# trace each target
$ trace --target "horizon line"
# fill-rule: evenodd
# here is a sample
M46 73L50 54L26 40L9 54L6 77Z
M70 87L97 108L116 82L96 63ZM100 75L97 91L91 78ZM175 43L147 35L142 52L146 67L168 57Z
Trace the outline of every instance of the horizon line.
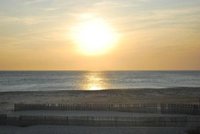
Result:
M52 70L54 69L50 70L52 69L48 70L49 69L45 70L42 69L40 70L35 69L37 70L30 70L26 69L28 70L24 69L25 70L18 69L20 70L16 69L18 70L0 70L1 72L6 71L12 71L10 72L15 71L25 71L23 72L28 71L36 71L34 72L39 71L70 71L74 72L72 71L83 72L102 72L106 71L104 72L109 71L200 71L200 69L157 69L159 70L153 69L148 69L150 70L144 69L140 69L142 70L136 69L126 69L128 70L123 69L119 70L121 69L118 69L114 70L116 69L110 70L79 70L77 69L73 70L67 69L69 70L65 69L58 69Z

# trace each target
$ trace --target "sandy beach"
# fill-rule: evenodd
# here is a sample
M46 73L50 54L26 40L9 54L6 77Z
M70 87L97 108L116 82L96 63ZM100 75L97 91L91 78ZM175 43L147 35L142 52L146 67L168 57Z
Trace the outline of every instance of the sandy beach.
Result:
M18 127L10 126L0 126L1 134L43 134L134 134L132 133L141 134L182 134L186 134L186 128L166 127L162 128L150 127L152 128L144 127L135 127L131 128L123 127L119 127L115 128L111 127L90 127L72 126L34 126L22 128Z
M77 90L59 91L55 91L15 92L0 92L0 114L6 114L12 116L26 115L27 116L31 115L36 116L58 116L97 116L106 117L117 116L124 117L163 117L167 116L174 117L186 117L183 115L167 115L147 113L146 114L138 113L119 112L93 111L19 111L13 112L14 108L14 104L18 103L29 104L109 104L140 104L145 103L145 104L158 103L162 103L191 104L199 104L200 88L167 88L165 89L127 89L109 90L91 91ZM59 134L67 133L70 134L80 134L78 133L87 134L93 133L102 134L114 133L116 134L120 133L127 134L137 133L138 134L157 134L161 133L166 134L175 134L186 133L186 130L191 129L187 127L108 127L72 126L64 126L38 125L36 126L21 127L11 126L0 126L1 134L11 134L28 133L32 134L33 133L43 134L47 133L54 134L60 133Z
M5 113L9 112L13 110L13 106L15 103L36 104L108 104L106 103L113 104L126 104L149 103L174 103L181 104L179 103L190 104L199 104L200 102L200 88L170 88L166 89L123 89L115 90L117 89L112 90L90 91L79 90L61 91L51 91L21 92L1 92L0 95L0 111L1 113Z

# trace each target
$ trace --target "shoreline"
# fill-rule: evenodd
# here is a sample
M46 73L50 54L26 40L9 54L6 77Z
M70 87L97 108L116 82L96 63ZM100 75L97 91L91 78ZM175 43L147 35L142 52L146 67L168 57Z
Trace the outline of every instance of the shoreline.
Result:
M158 88L115 88L111 89L113 88L109 88L94 90L76 89L70 90L72 89L60 90L43 90L39 91L41 90L33 91L34 90L28 91L0 91L0 95L2 93L30 93L45 92L56 92L54 93L59 92L95 92L114 91L114 92L119 91L135 91L150 90L158 90L156 91L160 90L164 91L169 90L167 91L172 90L200 90L200 87L162 87Z

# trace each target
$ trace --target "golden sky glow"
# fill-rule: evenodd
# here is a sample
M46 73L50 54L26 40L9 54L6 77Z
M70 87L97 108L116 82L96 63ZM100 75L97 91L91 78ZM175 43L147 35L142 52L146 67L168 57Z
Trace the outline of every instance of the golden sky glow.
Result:
M200 0L108 0L75 0L71 1L59 0L0 0L0 70L128 70L200 70L200 30Z

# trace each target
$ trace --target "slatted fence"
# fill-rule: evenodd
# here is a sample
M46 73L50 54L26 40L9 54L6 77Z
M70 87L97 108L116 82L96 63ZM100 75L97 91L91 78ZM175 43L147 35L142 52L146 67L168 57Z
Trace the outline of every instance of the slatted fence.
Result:
M179 117L181 116L174 117L170 116L163 117L108 117L88 116L25 116L11 117L3 115L0 115L0 123L5 123L0 125L4 125L24 126L39 125L61 125L90 126L111 127L137 127L187 127L191 126L193 127L200 126L200 117L188 116Z
M171 114L185 114L196 115L200 115L200 105L198 104L15 104L14 107L14 111L18 111L35 110L62 110L71 111L75 110L86 111L115 111L143 113L152 113Z

